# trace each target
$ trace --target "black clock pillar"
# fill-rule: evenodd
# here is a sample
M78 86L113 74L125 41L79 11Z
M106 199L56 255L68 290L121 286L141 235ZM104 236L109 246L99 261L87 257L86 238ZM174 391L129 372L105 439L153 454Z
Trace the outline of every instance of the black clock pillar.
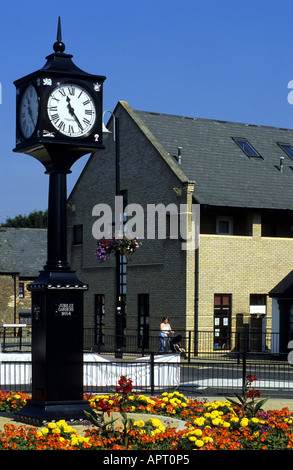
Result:
M49 176L49 190L48 213L48 259L45 268L47 270L65 270L69 269L67 258L67 233L66 216L67 184L65 172L52 171Z
M83 397L83 294L89 287L79 280L67 262L66 179L72 165L78 158L92 151L103 147L101 138L102 108L102 84L105 77L89 75L79 69L72 63L70 55L64 54L64 45L61 41L61 28L59 19L57 41L54 45L54 53L49 56L46 65L38 71L15 82L17 89L17 114L19 109L19 103L22 103L22 116L17 116L17 144L14 151L28 154L36 158L44 165L49 179L47 261L38 278L28 287L32 296L32 399L27 401L27 405L14 415L16 420L38 426L49 421L63 419L70 421L80 421L85 419L84 411L91 412L90 404ZM95 122L90 132L73 138L68 134L60 133L50 125L48 105L49 98L61 81L64 85L62 92L71 90L72 83L86 90L95 106L96 112ZM24 130L27 128L23 110L27 103L22 97L22 90L27 90L30 85L34 86L38 96L39 110L34 132L29 137L21 132L20 121ZM72 104L68 109L68 128L73 127ZM28 119L32 112L28 112Z

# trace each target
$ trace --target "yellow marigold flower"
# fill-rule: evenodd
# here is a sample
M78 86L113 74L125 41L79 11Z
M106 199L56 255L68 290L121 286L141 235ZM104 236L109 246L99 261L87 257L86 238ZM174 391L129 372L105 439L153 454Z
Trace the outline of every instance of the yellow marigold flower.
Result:
M202 440L197 439L195 442L195 445L198 447L200 447L204 446L204 441Z
M59 420L57 423L58 426L61 427L67 426L67 424L65 420Z
M57 427L52 429L52 433L56 434L60 434L61 433L61 429Z
M242 418L241 423L240 421L240 426L243 427L248 426L249 420L246 418Z
M224 428L227 428L231 426L229 422L225 421L224 420L222 424Z
M49 430L48 428L41 428L41 430L40 431L42 435L44 435L48 434Z
M71 427L72 426L67 425L63 427L63 431L66 433L71 433L76 431Z
M188 436L188 438L190 441L194 441L194 442L197 440L196 436L190 435L192 436Z
M53 429L57 427L57 424L55 422L51 422L47 424L47 425L49 429Z
M201 437L202 435L202 431L199 429L195 429L194 431L194 435L198 436L196 437Z
M221 424L222 420L219 418L215 418L213 419L212 420L212 424L216 426L219 426L217 425Z
M149 398L147 398L147 403L152 404L150 405L155 405L156 402L153 400Z
M254 416L251 420L251 422L256 423L254 424L259 423L259 419L255 417Z
M133 424L134 426L143 427L145 426L145 424L143 420L137 420L139 421L135 421Z
M165 430L165 426L161 425L156 429L159 429L160 432L164 432Z
M199 418L195 418L194 423L197 426L203 426L205 422L205 418L203 417L197 417Z
M232 422L239 422L239 418L235 416L236 417L233 417L229 420Z
M74 446L78 445L79 443L77 436L73 435L75 436L72 436L71 441L71 445Z
M151 418L150 417L149 422L153 425L151 426L158 427L162 424L160 420L156 418Z

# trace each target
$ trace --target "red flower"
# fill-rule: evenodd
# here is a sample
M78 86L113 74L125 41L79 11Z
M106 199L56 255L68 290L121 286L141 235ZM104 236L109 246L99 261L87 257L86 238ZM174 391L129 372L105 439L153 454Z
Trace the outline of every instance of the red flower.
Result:
M253 390L249 390L247 396L248 394L248 398L258 397L259 399L260 395L260 391Z
M251 383L258 380L257 378L252 375L248 375L247 377L247 381Z
M121 376L119 380L118 381L119 386L115 388L117 392L120 392L124 394L131 392L132 388L132 380L128 379L124 376Z
M102 410L103 412L107 412L107 415L110 416L110 410L111 408L109 404L107 403L102 399L100 400L99 401L99 406Z

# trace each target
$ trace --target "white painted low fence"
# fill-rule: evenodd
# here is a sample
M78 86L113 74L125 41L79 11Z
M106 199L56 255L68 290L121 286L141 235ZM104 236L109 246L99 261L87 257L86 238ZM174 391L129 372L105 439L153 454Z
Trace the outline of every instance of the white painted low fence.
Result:
M150 356L141 357L131 361L119 361L101 356L97 354L86 353L84 356L84 386L88 388L117 386L122 374L133 381L133 386L139 388L154 386L155 388L174 387L180 386L180 355L166 355L154 356L152 363ZM4 388L5 385L9 386L14 385L30 385L32 381L31 353L2 353L0 356L0 388Z

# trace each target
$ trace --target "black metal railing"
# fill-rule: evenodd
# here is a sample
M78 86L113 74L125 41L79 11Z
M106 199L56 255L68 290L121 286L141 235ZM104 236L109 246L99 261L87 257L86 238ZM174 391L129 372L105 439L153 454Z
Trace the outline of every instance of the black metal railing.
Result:
M180 335L181 339L180 344L186 351L189 357L223 359L233 359L239 353L246 352L259 355L267 356L279 354L280 350L280 337L279 333L252 331L248 332L238 331L230 333L228 337L215 339L213 331L176 331L176 335ZM90 328L84 328L84 351L96 351L101 354L115 354L117 348L117 344L122 345L120 348L122 354L139 354L143 355L158 351L159 347L158 331L149 330L146 337L138 336L134 331L130 331L118 339L113 333L108 330L104 329L102 335L96 335L95 330Z
M104 332L102 336L95 336L94 330L90 328L84 328L84 351L95 352L102 354L113 354L117 356L117 353L120 352L120 357L125 354L130 355L139 355L144 356L153 353L157 353L160 347L158 332L149 332L147 338L140 335L139 336L134 332L130 332L119 337L111 333ZM180 345L185 351L190 352L192 351L193 333L191 332L181 332L180 335L181 336ZM167 343L167 350L171 351L170 343ZM119 345L119 351L117 351L117 345Z
M268 357L280 354L280 337L279 333L252 331L237 331L230 333L228 337L215 339L213 331L176 331L176 334L181 336L180 344L187 353L189 358L203 358L233 360L236 354L246 352L251 354L262 355ZM117 337L112 330L105 328L99 335L95 329L86 327L84 330L84 351L121 357L125 355L139 355L143 356L153 353L157 353L160 345L157 330L149 330L145 336L139 334L134 330L129 330L122 336ZM31 328L29 325L25 328L6 328L0 327L0 352L7 352L16 351L29 352L31 349Z

